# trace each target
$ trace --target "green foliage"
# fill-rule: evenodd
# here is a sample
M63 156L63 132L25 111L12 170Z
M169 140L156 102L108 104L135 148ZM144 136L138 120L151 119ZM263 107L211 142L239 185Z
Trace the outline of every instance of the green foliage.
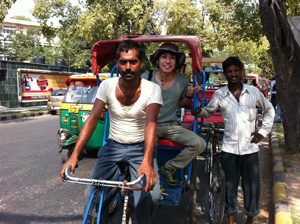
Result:
M4 53L7 55L9 60L18 61L22 62L25 61L31 60L32 61L33 56L45 56L45 60L46 64L54 64L53 52L51 48L49 47L42 47L40 42L39 39L40 31L37 29L31 28L33 29L28 29L27 34L28 35L19 33L11 35L10 35L6 38L10 38L12 42L9 46L4 49Z
M80 41L75 39L71 37L67 38L64 38L58 42L58 46L54 47L55 54L55 58L58 59L65 59L67 63L67 65L76 68L91 68L91 53L90 48L87 43L86 41Z
M286 12L288 17L293 16L300 16L300 2L297 0L287 0L283 3L285 3Z
M33 14L42 24L42 33L46 36L48 41L53 39L57 35L60 39L59 45L55 50L56 57L64 58L69 62L72 67L91 68L91 61L90 50L94 43L102 39L109 39L118 38L122 36L138 33L145 34L151 34L158 33L159 30L153 21L153 15L150 9L154 6L151 0L137 0L129 1L125 0L111 1L100 0L94 1L86 1L86 10L83 14L78 6L72 6L69 0L35 0L36 4L34 9ZM54 29L48 21L52 17L59 17L61 26Z
M94 43L103 39L115 39L125 35L136 34L158 34L165 33L171 35L200 35L202 40L203 57L216 57L220 55L227 57L231 55L239 56L248 66L251 70L266 76L272 76L273 70L269 44L263 33L262 26L260 20L258 3L251 0L169 0L165 1L155 0L118 0L114 1L104 0L86 0L83 13L78 6L73 6L69 0L35 0L36 5L32 14L43 24L41 30L50 42L56 34L60 39L59 48L55 48L55 56L64 58L73 66L86 68L91 66L90 54L89 50ZM160 43L143 44L147 56L154 52ZM53 17L59 17L61 26L58 28L52 28L48 20ZM188 53L187 46L179 45L180 49ZM286 3L294 6L292 12L297 12L295 4L290 4L291 0ZM146 59L146 67L152 67Z
M0 3L0 22L2 22L5 18L6 14L7 16L8 11L11 7L16 1L17 0L1 0Z
M22 20L27 21L31 21L31 19L24 16L14 16L10 17L11 19Z
M168 13L165 15L161 25L165 25L167 28L167 35L180 35L182 34L187 35L195 35L199 34L199 30L203 29L203 18L200 12L197 8L195 4L190 0L175 0L177 1L168 0L166 4L166 8Z
M86 40L90 43L94 43L99 40L106 39L115 39L125 35L136 34L136 33L145 34L151 34L156 33L156 28L152 19L151 15L152 1L142 0L135 0L129 1L125 0L109 1L102 1L93 1L89 7L89 9L80 16L79 21L75 28L78 32L78 36Z

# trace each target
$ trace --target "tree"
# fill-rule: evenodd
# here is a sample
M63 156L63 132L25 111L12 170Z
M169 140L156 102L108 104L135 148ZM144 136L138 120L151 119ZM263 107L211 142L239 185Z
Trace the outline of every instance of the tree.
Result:
M52 64L54 63L53 52L51 48L49 47L42 47L39 38L40 32L38 29L32 28L27 30L27 34L23 34L19 33L15 34L11 34L5 38L11 38L9 39L13 42L7 46L5 52L4 52L7 56L9 60L18 61L22 62L23 61L32 60L33 56L45 56L45 60L46 64Z
M300 149L300 104L299 100L300 92L300 48L295 39L287 20L287 16L283 0L260 0L260 16L264 31L269 41L271 48L273 62L275 71L277 92L280 106L283 117L283 121L285 140L286 145L289 150Z
M79 37L84 38L88 42L94 44L96 41L104 39L115 39L125 35L136 34L136 33L145 34L156 34L158 29L152 19L151 15L151 10L153 6L152 0L131 0L133 1L121 0L112 1L104 0L99 0L92 2L87 11L85 11L79 19L79 23L76 25L76 29L78 32Z
M10 9L12 5L17 1L15 0L4 0L0 2L0 23L3 22L4 19L8 12L8 9Z
M31 21L31 19L24 16L13 16L9 18L19 20Z
M42 23L42 32L48 39L52 39L57 35L60 39L60 49L56 51L58 55L64 56L65 59L70 62L71 66L91 67L91 61L90 50L94 43L102 39L107 39L118 38L124 35L139 33L146 34L157 34L159 30L153 21L153 15L151 9L153 6L152 0L135 0L131 1L121 0L114 1L102 0L92 0L86 1L85 10L83 14L78 6L73 6L69 0L35 0L36 5L32 14ZM59 17L61 26L58 28L52 28L48 21L53 17Z
M68 65L78 68L91 68L91 58L90 49L92 45L88 43L85 39L79 37L77 28L78 20L82 12L78 6L73 6L69 0L35 0L35 7L33 11L33 15L38 19L41 24L41 30L44 36L46 36L48 41L52 41L56 36L59 37L59 41L54 46L55 58L60 59L65 59ZM53 27L53 23L49 23L49 19L54 17L59 19L60 27Z

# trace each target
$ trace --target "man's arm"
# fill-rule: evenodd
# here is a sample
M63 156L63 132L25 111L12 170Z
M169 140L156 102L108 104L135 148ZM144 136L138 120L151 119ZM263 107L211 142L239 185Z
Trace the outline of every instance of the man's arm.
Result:
M104 102L98 99L96 99L92 110L81 131L73 152L70 158L63 166L60 174L61 178L65 178L65 174L64 173L67 166L71 165L71 174L74 173L76 164L77 164L80 153L92 135L97 126L99 120L103 111L105 104Z
M203 108L199 107L196 108L196 111L192 109L191 111L192 115L200 117L208 118L212 115L219 109L220 109L218 101L218 97L217 97L216 93L214 93L211 99L207 105Z
M257 143L261 140L268 134L270 133L273 125L275 113L275 111L271 103L265 98L263 94L259 91L259 98L257 104L257 106L261 107L264 112L262 120L262 126L258 132L259 133L254 132L250 135L253 135L253 137L251 141L251 143Z
M156 139L156 130L158 113L161 105L159 104L154 103L149 105L148 106L146 110L146 118L145 139L145 146L144 157L142 163L140 167L137 171L137 175L140 176L142 172L146 175L146 186L145 191L148 192L153 189L156 183L156 175L154 171L152 166L153 152Z

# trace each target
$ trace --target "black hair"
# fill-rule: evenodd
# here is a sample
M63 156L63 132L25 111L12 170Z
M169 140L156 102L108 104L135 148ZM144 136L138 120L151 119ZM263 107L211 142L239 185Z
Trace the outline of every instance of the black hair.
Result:
M144 52L139 45L135 41L131 40L125 40L119 44L116 51L116 55L117 61L120 57L120 53L125 51L126 52L127 52L132 49L136 49L137 52L137 56L142 62L143 58Z
M241 60L237 57L231 56L232 57L228 57L222 64L223 71L225 72L226 68L228 68L230 66L238 66L241 70L242 68L242 64Z

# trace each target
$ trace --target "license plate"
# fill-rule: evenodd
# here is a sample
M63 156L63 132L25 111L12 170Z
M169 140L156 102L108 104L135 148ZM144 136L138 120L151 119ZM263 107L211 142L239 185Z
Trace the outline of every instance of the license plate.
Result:
M79 112L79 108L77 107L70 107L69 109L69 113L78 113Z

